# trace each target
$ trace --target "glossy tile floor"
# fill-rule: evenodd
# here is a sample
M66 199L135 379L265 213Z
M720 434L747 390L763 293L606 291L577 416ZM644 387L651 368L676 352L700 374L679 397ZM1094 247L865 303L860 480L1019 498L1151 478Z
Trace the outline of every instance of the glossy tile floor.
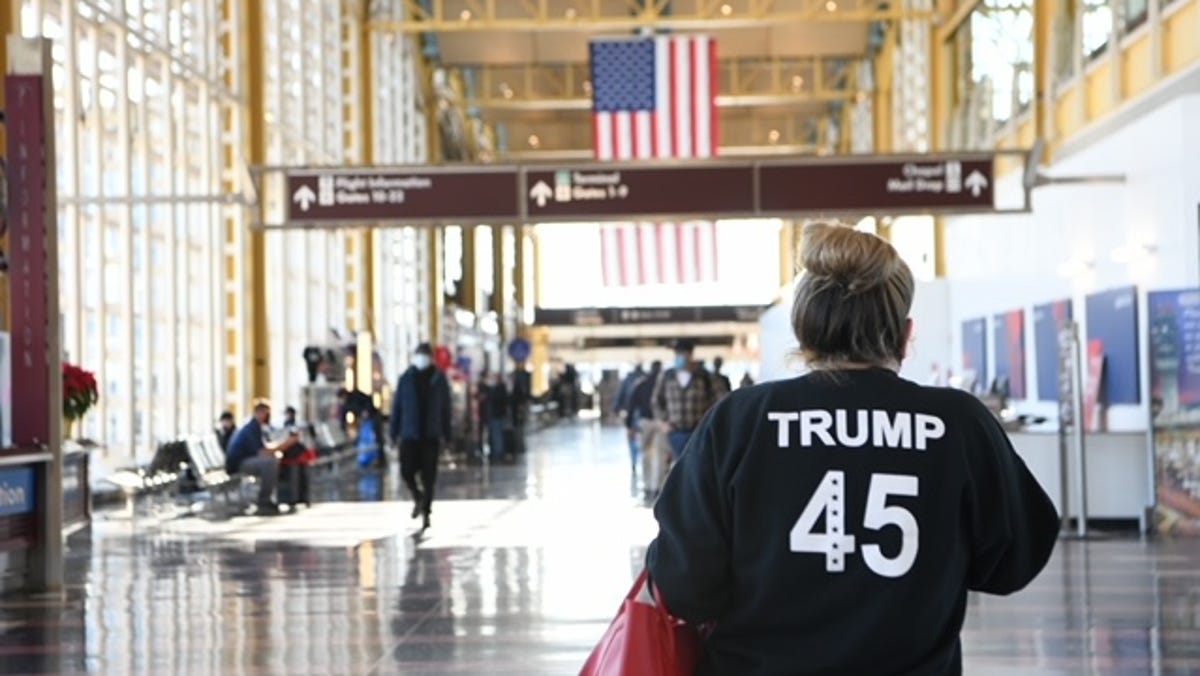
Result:
M612 616L655 529L648 510L633 496L622 432L577 422L535 436L529 457L515 466L465 467L443 471L443 501L435 504L433 530L418 540L407 502L388 500L397 496L394 464L389 479L352 476L323 490L340 501L323 502L296 516L212 521L194 517L169 521L113 513L100 515L93 529L70 542L70 591L65 605L10 597L0 601L0 671L10 673L207 674L574 674ZM1143 542L1132 538L1062 543L1047 571L1028 590L1009 598L973 597L963 637L967 674L1200 674L1200 542Z

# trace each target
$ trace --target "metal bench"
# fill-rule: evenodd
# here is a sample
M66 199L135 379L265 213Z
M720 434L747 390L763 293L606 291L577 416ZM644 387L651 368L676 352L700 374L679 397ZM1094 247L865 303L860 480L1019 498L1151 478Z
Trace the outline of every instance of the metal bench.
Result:
M243 494L243 488L246 484L254 483L254 479L237 473L231 474L225 469L225 456L214 433L189 437L184 442L188 459L197 490L208 492L214 505L222 502L227 510L236 513L243 511L247 505L247 501Z

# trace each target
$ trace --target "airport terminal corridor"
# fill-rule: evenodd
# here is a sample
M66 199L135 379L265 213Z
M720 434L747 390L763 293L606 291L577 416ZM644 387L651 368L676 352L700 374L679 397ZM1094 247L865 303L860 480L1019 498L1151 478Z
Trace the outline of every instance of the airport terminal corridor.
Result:
M64 604L27 599L0 601L0 673L190 674L574 674L611 619L657 529L630 476L623 431L584 420L563 422L532 437L528 454L513 464L444 466L441 498L433 504L433 527L420 537L406 496L400 496L394 463L387 477L352 471L323 481L317 493L341 500L320 501L294 515L213 520L198 517L168 519L116 510L98 512L91 528L71 538L68 550L68 601ZM1047 570L1026 590L1009 598L972 598L963 634L965 674L1184 674L1200 672L1200 573L1193 564L1200 552L1197 543L1113 537L1061 542Z

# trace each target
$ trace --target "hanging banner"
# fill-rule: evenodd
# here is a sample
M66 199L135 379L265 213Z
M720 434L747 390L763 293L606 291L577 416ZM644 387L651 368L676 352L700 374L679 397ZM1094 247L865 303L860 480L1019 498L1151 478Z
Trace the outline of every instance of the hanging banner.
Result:
M1015 310L993 316L993 327L996 367L996 378L1006 387L1008 398L1022 400L1027 397L1026 378L1026 364L1024 330L1025 326L1023 310Z
M962 366L964 373L964 379L971 380L971 374L975 375L972 383L963 382L972 392L987 391L989 380L987 360L987 319L981 318L969 320L962 322Z
M52 391L50 378L59 378L57 360L51 360L52 319L57 321L57 275L46 211L54 206L52 161L53 149L47 146L53 130L47 128L45 79L39 75L8 75L5 82L8 164L5 171L9 201L8 235L10 243L9 286L11 293L11 378L20 385L21 395L12 401L13 426L10 437L14 445L26 447L49 443L51 426L55 419L49 411Z
M1095 293L1086 297L1086 311L1087 341L1100 340L1104 349L1106 376L1103 383L1102 401L1108 405L1139 404L1141 400L1139 365L1139 344L1136 287L1130 286Z
M1106 362L1105 343L1099 339L1092 339L1087 342L1087 379L1084 391L1084 419L1085 429L1089 432L1099 432L1104 431L1104 423L1103 406L1107 403L1104 399L1104 390Z
M1039 401L1050 402L1059 401L1059 380L1060 376L1059 359L1059 342L1062 331L1068 327L1072 317L1072 303L1068 298L1054 302L1036 306L1033 311L1034 341L1037 383L1037 397Z
M1156 529L1165 534L1200 536L1200 289L1151 292L1148 296L1151 408L1156 473Z

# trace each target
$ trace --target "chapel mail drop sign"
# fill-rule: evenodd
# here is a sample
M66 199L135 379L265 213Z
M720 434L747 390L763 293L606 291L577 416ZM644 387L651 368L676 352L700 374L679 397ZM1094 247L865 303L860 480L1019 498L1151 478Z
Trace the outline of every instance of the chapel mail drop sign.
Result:
M855 211L983 211L994 209L994 160L989 157L977 159L952 158L900 160L870 158L839 160L817 163L764 163L759 168L759 208L763 214L774 214Z

